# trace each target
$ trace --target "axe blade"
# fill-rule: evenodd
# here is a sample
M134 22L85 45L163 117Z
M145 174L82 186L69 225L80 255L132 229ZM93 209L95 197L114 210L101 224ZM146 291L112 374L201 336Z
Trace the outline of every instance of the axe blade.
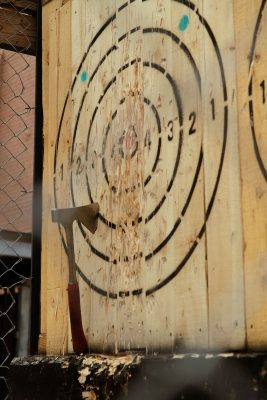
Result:
M77 221L80 221L90 232L94 234L97 228L98 220L99 209L99 205L98 203L94 203L89 205L83 206L78 208L78 212L79 218L78 216Z
M52 209L51 211L52 221L66 226L73 225L71 224L75 221L82 223L91 233L95 233L97 228L99 208L99 204L97 203L87 205L78 207L59 209Z

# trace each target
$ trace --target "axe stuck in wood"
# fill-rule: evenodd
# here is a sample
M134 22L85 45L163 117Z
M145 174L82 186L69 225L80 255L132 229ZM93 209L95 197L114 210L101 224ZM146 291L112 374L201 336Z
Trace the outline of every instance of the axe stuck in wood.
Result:
M76 221L84 225L90 232L94 234L97 228L99 205L97 202L89 205L79 207L60 209L52 209L51 212L53 222L60 224L64 227L66 236L67 252L69 268L68 298L71 329L74 352L78 354L88 352L88 345L84 333L82 324L80 300L79 288L76 273L76 268L73 233L73 222Z

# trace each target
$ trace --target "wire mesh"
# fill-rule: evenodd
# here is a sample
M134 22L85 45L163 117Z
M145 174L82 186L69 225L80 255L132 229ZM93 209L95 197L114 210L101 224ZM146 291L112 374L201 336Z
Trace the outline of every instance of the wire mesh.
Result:
M35 83L35 62L34 51L36 31L36 20L35 16L36 6L36 0L0 0L0 400L8 398L8 373L10 361L18 353L18 334L17 329L19 312L18 303L21 288L26 281L30 280L30 250L32 203L33 149L33 134L35 99L34 93Z

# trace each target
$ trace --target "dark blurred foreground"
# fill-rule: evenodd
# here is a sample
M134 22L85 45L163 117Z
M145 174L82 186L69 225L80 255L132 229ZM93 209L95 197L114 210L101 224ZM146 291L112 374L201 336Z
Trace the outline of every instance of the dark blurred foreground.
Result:
M125 355L116 357L110 356L90 355L92 356L40 357L18 358L13 361L10 373L10 399L19 400L86 399L90 400L103 399L127 399L134 400L138 399L159 400L203 400L244 400L267 399L267 354L226 354L217 355L207 354L174 355L170 356L159 355L149 357L134 355Z

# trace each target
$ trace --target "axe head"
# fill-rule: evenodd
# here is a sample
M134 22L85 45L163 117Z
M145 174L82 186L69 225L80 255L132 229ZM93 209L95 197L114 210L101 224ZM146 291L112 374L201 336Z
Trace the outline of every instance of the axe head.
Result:
M64 227L68 226L72 226L73 222L76 221L82 223L91 233L95 233L97 227L99 208L99 203L94 203L92 204L78 207L59 209L51 209L52 221L64 225Z

